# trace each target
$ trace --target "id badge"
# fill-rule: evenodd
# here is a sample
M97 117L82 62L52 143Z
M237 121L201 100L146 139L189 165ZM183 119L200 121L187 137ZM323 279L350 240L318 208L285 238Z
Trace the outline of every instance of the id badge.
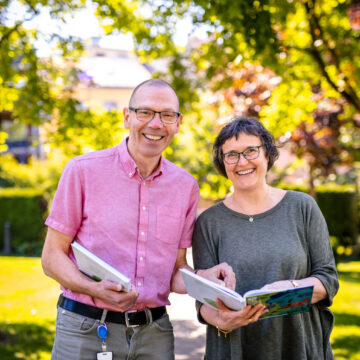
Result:
M97 353L97 360L111 360L113 359L112 352L110 352L106 351L106 352Z

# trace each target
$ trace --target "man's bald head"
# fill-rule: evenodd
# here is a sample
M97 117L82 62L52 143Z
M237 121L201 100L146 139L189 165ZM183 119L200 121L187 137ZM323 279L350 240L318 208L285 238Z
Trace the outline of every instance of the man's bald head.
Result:
M179 100L175 90L169 83L163 80L159 79L150 79L143 82L136 86L136 87L133 91L129 101L129 106L133 106L135 101L136 95L136 94L141 88L146 87L165 87L171 89L176 97L178 104L178 109L179 107Z

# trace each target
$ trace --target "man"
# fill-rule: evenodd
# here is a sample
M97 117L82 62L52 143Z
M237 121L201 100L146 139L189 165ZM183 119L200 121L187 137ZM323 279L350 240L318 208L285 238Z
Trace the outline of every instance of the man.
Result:
M180 293L186 292L178 269L188 266L186 260L186 248L190 247L199 194L196 180L184 170L179 168L162 157L162 153L170 143L179 129L182 116L179 112L179 101L173 88L163 80L153 79L144 82L134 89L128 107L123 110L125 125L130 131L129 137L116 147L73 158L64 169L49 217L46 221L48 231L43 250L42 261L44 272L61 284L63 292L59 300L56 335L53 350L53 359L121 359L168 360L174 358L173 332L165 308L170 290ZM69 247L74 238L87 248L131 278L134 289L128 292L121 292L121 285L105 280L96 283L81 273L75 264L73 254ZM221 264L214 268L201 271L203 276L222 279L233 288L235 280L231 268L226 264ZM108 335L100 328L98 337L97 329L100 324L106 324Z

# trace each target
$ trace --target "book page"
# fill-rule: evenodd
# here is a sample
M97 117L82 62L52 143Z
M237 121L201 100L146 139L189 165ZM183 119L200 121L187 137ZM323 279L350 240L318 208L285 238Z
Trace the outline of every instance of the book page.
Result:
M223 301L225 305L231 309L236 310L240 310L245 306L245 302L242 296L234 291L202 277L186 269L180 269L188 294L193 297L199 301L212 307L218 309L218 307L215 300L218 298Z

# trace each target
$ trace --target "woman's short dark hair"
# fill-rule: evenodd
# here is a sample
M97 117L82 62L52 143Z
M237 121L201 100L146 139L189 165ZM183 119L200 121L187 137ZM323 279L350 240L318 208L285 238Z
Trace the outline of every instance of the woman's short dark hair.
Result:
M275 144L274 136L262 125L260 121L254 118L241 117L237 117L225 126L222 129L216 138L213 148L213 163L218 172L225 177L227 177L223 158L222 145L228 140L234 137L237 139L240 133L242 133L259 137L265 151L265 155L268 160L268 164L267 171L271 168L279 156L278 150Z

